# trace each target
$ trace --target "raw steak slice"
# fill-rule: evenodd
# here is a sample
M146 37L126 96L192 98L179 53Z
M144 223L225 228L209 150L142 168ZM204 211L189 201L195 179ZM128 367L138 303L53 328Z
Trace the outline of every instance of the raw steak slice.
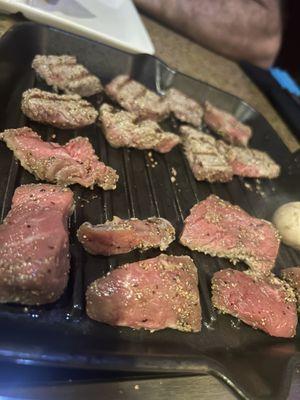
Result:
M127 110L133 112L141 119L151 119L157 121L161 120L168 116L169 112L169 108L167 103L164 99L145 87L145 86L126 75L119 75L110 82L105 88L106 93L114 100Z
M226 144L220 140L218 143L218 148L221 154L223 153L232 169L234 175L245 177L254 178L268 178L270 179L278 177L280 173L280 166L275 162L271 158L267 153L254 149L247 148L243 148L236 146L231 146Z
M214 195L211 195L191 208L190 214L186 219L180 242L191 249L209 254L215 256L228 258L234 263L240 260L243 261L255 270L267 273L273 268L277 255L280 242L278 232L270 222L260 219L251 216L239 207L225 201Z
M126 326L137 329L142 328L153 331L168 328L189 332L198 332L201 328L201 312L199 295L197 270L191 258L187 256L168 256L163 254L155 258L124 265L114 270L102 278L96 280L87 288L86 297L87 304L86 310L89 317L98 321L117 326Z
M110 255L127 253L135 249L143 251L152 248L159 248L163 252L175 238L175 231L170 222L162 218L151 217L145 220L140 220L136 218L125 220L115 216L112 221L107 221L106 223L93 226L87 222L83 223L78 230L77 235L78 239L83 245L86 251L92 254Z
M288 283L293 289L297 299L298 309L299 313L300 311L300 267L291 267L283 270L281 274L283 279L288 282Z
M107 104L103 104L100 109L99 114L99 119L102 123L104 134L110 145L117 148L120 147L131 147L139 149L152 149L162 153L168 152L181 141L180 140L179 136L172 133L163 131L155 121L149 120L145 120L139 121L137 117L134 113L126 111L119 111Z
M69 258L69 244L67 222L73 208L73 192L69 189L47 184L31 184L18 187L13 197L11 209L0 228L0 303L10 302L32 305L38 305L56 301L62 294L67 284L70 265Z
M100 92L103 90L100 80L96 76L92 74L82 65L77 63L76 57L65 55L58 56L54 55L36 55L32 63L32 67L40 77L44 79L49 86L53 86L55 90L59 89L67 93L80 95L82 97L86 97L91 96Z
M289 338L294 336L296 332L297 320L296 300L292 289L286 284L272 274L268 276L258 275L251 271L243 272L231 269L225 269L215 273L212 280L212 302L214 306L224 313L230 314L256 329L260 329L272 336Z
M23 93L21 107L24 114L30 119L44 124L48 124L63 129L77 129L94 123L98 115L98 113L90 103L83 99L78 95L61 95L44 91L34 88L35 89L30 89Z
M196 127L199 127L201 123L203 114L203 110L200 104L180 91L174 88L170 88L166 93L165 98L170 110L174 114L176 118L183 122L190 124Z
M226 156L218 149L217 141L211 136L197 130L189 126L181 126L180 131L182 135L182 141L185 154L195 178L199 181L206 180L210 182L226 182L231 180L233 176L233 171L227 160Z
M6 130L0 134L0 140L4 140L9 148L13 151L15 156L20 162L25 169L34 174L36 178L63 185L69 185L77 183L85 187L92 187L96 184L105 190L115 189L118 176L115 170L107 166L98 159L87 137L78 137L69 141L68 143L62 146L57 143L43 141L38 134L27 127Z
M248 142L252 135L252 132L250 127L241 123L234 117L230 114L213 106L208 102L206 100L204 107L204 120L207 125L216 133L223 137L227 141L232 144L243 146L247 146Z

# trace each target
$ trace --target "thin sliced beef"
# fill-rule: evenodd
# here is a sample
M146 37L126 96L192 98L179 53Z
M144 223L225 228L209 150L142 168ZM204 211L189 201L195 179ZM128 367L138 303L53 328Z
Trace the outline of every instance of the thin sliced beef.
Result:
M170 110L174 114L176 118L185 123L191 124L196 127L199 127L201 123L203 114L203 109L200 104L180 91L174 88L170 88L166 93L165 98Z
M42 184L32 184L21 186L17 188L13 197L11 209L0 228L0 303L10 302L32 305L38 305L56 301L62 294L67 284L70 265L68 230L67 226L68 218L73 209L73 194L71 190L54 185Z
M53 87L55 90L59 89L69 94L77 94L83 97L89 97L102 91L103 89L99 78L92 74L82 65L77 63L76 57L65 55L58 56L54 55L36 55L32 63L32 67L40 77L44 79L48 85Z
M279 337L289 338L294 336L296 332L297 320L296 300L292 290L289 286L272 274L268 276L258 275L251 271L243 272L231 269L225 269L215 273L212 280L212 302L214 306L224 313L230 314L256 329L260 329L272 336Z
M227 141L232 144L240 146L247 146L248 142L252 135L252 132L250 127L241 123L234 117L230 114L213 106L209 102L205 102L204 109L204 120L207 125L216 133L223 137Z
M92 254L110 255L127 253L135 249L143 251L152 248L159 248L163 252L175 238L175 231L170 222L162 218L151 217L145 220L140 220L136 218L125 220L115 216L112 221L107 221L106 223L93 226L87 222L83 223L78 230L77 235L79 240L83 245L86 251Z
M98 115L98 113L90 103L83 99L78 95L61 95L44 91L34 88L35 89L30 89L23 93L21 107L24 114L30 119L44 124L48 124L63 129L77 129L94 123Z
M218 141L218 147L219 151L225 155L227 159L230 166L232 167L233 173L235 175L252 178L265 178L272 179L278 177L280 174L280 167L267 153L254 149L247 148L243 148L236 146L232 146L228 145L221 141Z
M111 106L107 104L103 104L100 109L99 114L99 119L102 123L104 134L110 145L117 148L122 147L131 147L139 149L152 149L162 153L168 152L181 141L180 140L179 136L172 133L163 131L155 121L149 120L145 120L139 121L137 117L134 113L115 109Z
M197 270L191 258L187 256L168 256L163 254L155 258L124 265L114 270L105 276L93 282L88 288L86 294L87 305L86 310L89 317L95 320L117 326L126 326L137 329L142 328L153 331L168 328L189 332L198 332L201 328L201 311L199 295Z
M206 180L210 182L225 182L231 180L234 175L252 178L267 178L271 179L279 176L281 167L277 164L265 153L256 149L244 148L227 144L224 141L215 139L211 136L184 124L180 129L185 154L195 177L198 181Z
M270 222L253 217L239 207L225 201L214 195L210 195L209 197L195 205L190 211L190 215L186 218L183 231L181 235L180 242L191 249L209 254L215 256L228 258L234 263L240 260L245 262L254 270L261 271L267 273L273 268L278 251L280 242L278 232Z
M106 94L127 110L133 112L141 119L149 119L159 121L167 117L169 113L169 108L167 103L164 99L145 87L145 86L126 75L119 75L110 82L105 88Z
M210 182L226 182L231 180L233 176L233 171L226 158L225 154L219 151L216 140L211 136L197 130L189 126L181 126L180 131L182 135L182 142L185 154L195 178L199 181L206 180Z
M299 313L300 311L300 267L291 267L284 269L281 274L283 279L288 282L288 283L293 289L297 299L298 309Z
M6 130L0 134L0 140L5 141L8 147L13 151L15 156L20 162L25 169L34 174L36 178L63 185L69 185L77 183L85 187L92 187L95 185L101 186L104 190L115 189L118 176L115 170L107 166L99 160L88 138L80 136L71 140L63 146L53 142L44 142L38 134L27 127Z

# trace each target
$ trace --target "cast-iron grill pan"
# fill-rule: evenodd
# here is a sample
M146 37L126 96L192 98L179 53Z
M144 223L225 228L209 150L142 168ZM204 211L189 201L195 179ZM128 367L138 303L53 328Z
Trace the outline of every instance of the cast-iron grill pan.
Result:
M220 315L212 308L210 298L210 280L215 271L232 265L227 261L190 251L176 242L167 250L167 254L188 254L193 258L198 268L203 318L203 327L200 333L190 334L168 329L153 333L141 330L111 327L88 319L85 314L84 292L88 284L119 265L158 255L158 251L151 251L141 254L137 252L115 257L91 256L84 252L76 239L76 230L82 222L101 223L115 215L124 218L132 217L143 218L156 215L168 219L176 228L178 237L185 218L194 204L213 193L240 206L255 217L270 219L277 206L289 201L299 200L299 153L291 154L277 134L260 114L240 99L171 69L157 58L147 55L132 55L92 41L54 29L32 23L22 23L10 30L0 41L0 130L28 125L40 133L44 139L57 141L62 144L71 138L81 135L88 136L102 160L118 171L120 177L116 191L91 190L73 186L76 199L76 209L70 223L71 260L72 265L69 285L61 299L54 304L41 307L25 307L17 305L0 305L0 358L10 360L76 368L93 368L124 371L171 373L210 373L222 379L244 398L270 399L284 398L288 390L292 367L298 358L298 336L291 340L271 338L262 332L251 328L229 316ZM237 178L226 184L199 183L195 180L179 146L166 155L130 149L114 149L107 144L99 126L94 125L80 130L64 131L30 122L20 112L20 100L23 91L34 86L50 90L44 83L36 78L31 66L32 58L38 54L73 54L106 84L116 75L126 73L161 94L172 85L200 101L208 100L230 112L253 128L254 134L251 146L268 152L283 167L280 179L259 181ZM18 185L35 182L33 176L21 168L4 143L0 143L0 207L2 220L10 208L13 193ZM300 265L300 254L282 244L276 264L275 273L283 267ZM163 126L176 132L178 127L175 119L169 119ZM90 100L98 107L106 96L100 95ZM171 181L171 168L177 171L176 182ZM241 263L236 267L242 269L246 266Z

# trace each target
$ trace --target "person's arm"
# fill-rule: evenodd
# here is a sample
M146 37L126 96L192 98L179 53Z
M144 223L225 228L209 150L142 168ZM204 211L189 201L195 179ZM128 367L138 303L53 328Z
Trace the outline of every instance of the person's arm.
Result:
M248 61L261 67L269 67L274 61L280 48L282 35L282 26L280 0L135 0L136 5L142 10L160 20L204 46L230 58Z

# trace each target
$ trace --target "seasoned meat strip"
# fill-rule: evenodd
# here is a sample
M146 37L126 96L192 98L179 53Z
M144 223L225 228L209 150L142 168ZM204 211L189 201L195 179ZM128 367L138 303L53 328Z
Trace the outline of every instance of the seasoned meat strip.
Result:
M272 274L268 276L258 275L251 271L243 272L231 269L225 269L215 273L212 280L212 302L214 306L224 313L230 314L256 329L260 329L272 336L288 338L294 336L296 332L297 321L296 300L292 289L286 284Z
M8 147L13 151L15 156L20 162L25 169L34 174L36 178L63 185L69 185L77 183L85 187L92 187L96 184L106 190L115 189L118 176L115 170L107 166L99 160L88 138L80 136L71 140L63 146L53 142L44 142L38 134L27 127L17 129L10 129L6 130L0 134L0 140L5 141Z
M48 124L63 129L75 129L87 126L95 122L98 114L92 105L78 95L61 95L44 91L34 88L35 89L30 89L23 93L21 107L24 114L30 119L44 124Z
M248 142L252 135L252 132L250 127L240 122L234 117L230 114L213 106L208 102L206 101L204 105L204 120L207 125L216 133L223 137L227 141L232 144L243 146L247 146Z
M113 109L113 107L107 104L103 104L100 108L99 113L99 119L102 123L104 134L110 145L117 148L120 147L131 147L139 149L152 149L162 153L168 152L181 141L179 136L172 133L163 131L155 121L149 120L145 120L139 121L137 117L134 113L126 111Z
M280 166L265 152L254 149L228 145L220 140L218 143L218 149L220 153L224 154L235 175L252 178L265 178L272 179L278 177L280 174Z
M215 139L211 136L184 124L180 129L185 154L195 177L198 181L206 180L210 182L225 182L231 180L234 175L252 178L268 178L270 179L278 177L280 173L280 166L273 161L266 153L255 149L243 148L227 144L224 141Z
M234 263L240 260L243 261L255 270L267 273L273 268L277 255L280 242L278 232L270 222L260 219L251 216L239 207L225 201L214 195L210 195L209 197L195 205L190 211L190 215L186 218L183 231L181 235L180 242L191 249L209 254L215 256L228 258Z
M67 220L73 209L73 194L71 190L54 185L42 184L32 184L21 186L17 188L13 197L11 209L0 228L0 303L19 303L31 305L38 305L56 301L62 294L67 284L70 265Z
M89 317L98 321L117 326L126 326L137 329L143 328L153 331L167 328L171 328L187 332L198 332L201 328L201 311L199 295L197 270L191 258L187 256L168 256L163 254L155 258L124 265L114 270L105 276L93 282L88 288L86 294L86 310Z
M176 118L183 122L190 124L196 127L199 127L201 123L203 114L203 109L200 104L180 91L174 88L170 88L166 93L165 98L170 110L174 114Z
M59 89L70 94L77 94L83 97L88 97L101 92L103 88L99 79L88 71L83 65L77 63L76 57L65 55L58 56L54 55L36 55L32 63L32 67L40 77L44 79L49 86L53 86L55 90Z
M227 160L226 156L218 150L217 142L213 137L197 130L189 126L181 126L180 131L182 135L182 142L185 154L195 178L200 181L206 180L210 182L226 182L231 180L233 176L233 171Z
M285 268L281 273L283 279L288 282L288 283L293 289L297 299L298 311L299 313L300 311L300 268L299 266L297 267L293 267Z
M105 88L106 93L114 100L127 110L133 112L141 119L149 119L159 121L167 117L169 113L169 108L167 103L164 99L145 87L145 86L126 75L119 75L110 82Z
M175 231L170 222L162 218L151 217L145 220L140 220L136 218L125 220L115 216L112 221L108 221L103 224L96 225L94 226L87 222L83 223L77 231L77 236L79 240L83 245L86 251L92 254L110 255L127 253L135 249L143 251L148 249L158 247L163 252L175 238Z

